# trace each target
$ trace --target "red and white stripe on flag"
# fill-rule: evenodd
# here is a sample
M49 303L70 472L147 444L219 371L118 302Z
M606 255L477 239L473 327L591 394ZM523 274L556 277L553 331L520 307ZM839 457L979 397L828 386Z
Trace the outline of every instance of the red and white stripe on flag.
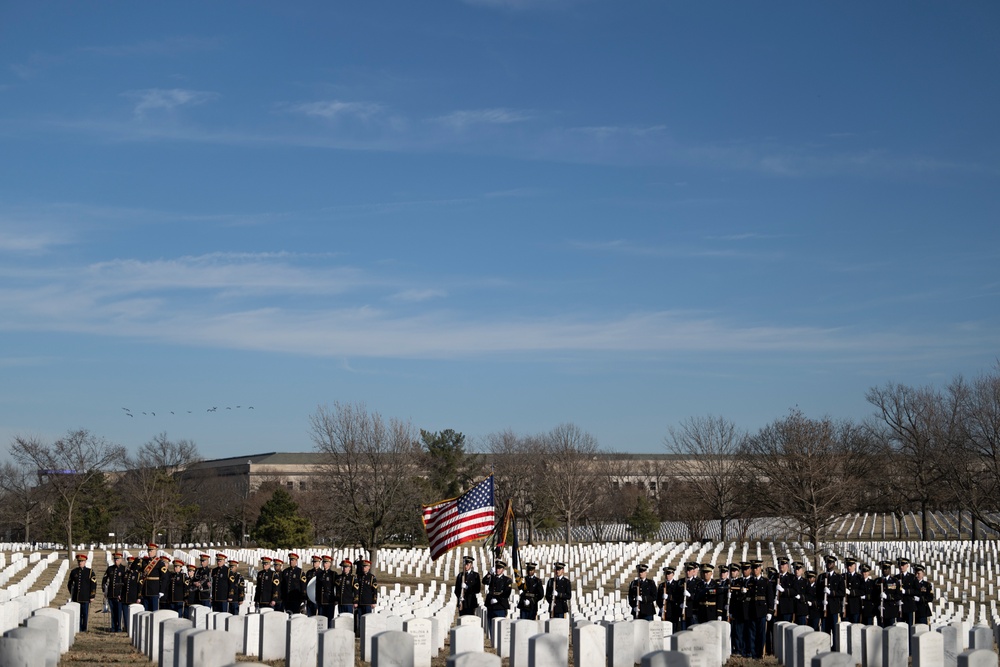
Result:
M491 475L459 497L424 506L423 511L423 521L430 547L431 557L436 560L440 555L457 546L476 539L488 536L493 530L495 521L493 476Z

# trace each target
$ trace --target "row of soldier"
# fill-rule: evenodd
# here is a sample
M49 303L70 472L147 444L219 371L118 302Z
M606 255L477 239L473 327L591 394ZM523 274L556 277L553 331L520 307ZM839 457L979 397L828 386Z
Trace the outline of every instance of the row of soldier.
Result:
M216 566L211 568L210 555L201 554L199 567L158 553L158 544L147 544L148 553L141 558L129 557L125 566L122 553L113 553L113 563L104 574L101 587L107 600L112 632L128 631L127 607L140 602L146 611L155 611L163 607L177 611L180 616L188 617L190 607L201 606L237 615L246 595L246 581L239 571L239 562L220 553L215 556ZM312 569L303 571L298 565L299 554L289 553L287 568L281 559L262 557L255 579L253 603L257 609L265 607L290 613L304 612L311 616L322 615L331 620L337 612L356 614L356 631L361 615L372 612L377 602L377 579L370 572L370 561L360 560L362 572L355 576L351 560L343 559L340 573L332 569L333 556L312 556ZM96 594L96 576L88 567L88 576L70 575L71 600L88 604L81 607L81 630L86 631L89 604ZM313 579L313 595L310 600L307 592ZM78 556L83 569L86 556ZM84 580L92 582L89 586L77 583Z

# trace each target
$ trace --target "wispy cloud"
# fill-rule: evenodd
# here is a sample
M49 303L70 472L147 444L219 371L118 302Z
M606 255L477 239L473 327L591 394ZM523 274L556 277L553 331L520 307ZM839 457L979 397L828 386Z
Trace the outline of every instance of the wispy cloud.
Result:
M504 125L523 122L532 118L531 114L525 111L502 108L493 108L489 109L469 110L458 110L441 116L433 117L431 121L447 126L456 130L464 130L473 125Z
M783 254L777 251L753 251L739 250L728 247L701 247L688 244L667 245L645 244L618 239L607 241L570 241L569 246L574 250L641 257L700 258L734 259L764 261L774 261L782 258Z
M182 89L164 89L154 88L127 92L123 95L135 100L134 113L137 117L143 117L146 113L156 110L171 111L180 107L196 106L220 97L217 93Z
M394 294L389 297L391 301L408 302L419 302L446 297L448 293L443 290L435 289L408 289Z
M338 100L329 100L286 105L285 107L288 111L331 120L346 117L352 117L367 120L383 112L385 108L380 104L369 102L349 102Z
M63 235L52 232L30 232L20 233L13 231L6 231L0 230L0 252L27 254L36 254L44 252L54 247L68 244L72 242L72 236Z

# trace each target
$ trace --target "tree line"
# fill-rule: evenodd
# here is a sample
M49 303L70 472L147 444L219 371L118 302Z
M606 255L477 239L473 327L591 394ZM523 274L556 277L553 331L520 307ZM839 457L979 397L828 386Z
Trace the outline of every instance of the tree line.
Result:
M247 478L195 474L200 457L196 444L159 434L133 452L86 430L72 431L51 443L30 437L13 437L9 447L11 459L0 468L0 530L7 540L72 543L213 542L282 548L312 543L359 547L375 557L379 547L424 543L420 505L455 497L492 471L499 509L513 501L524 543L537 539L538 532L559 529L569 543L575 528L584 528L594 542L612 538L611 527L627 523L635 536L650 538L665 519L684 523L690 539L703 539L709 521L719 521L723 540L746 539L754 518L777 517L800 540L819 546L844 514L855 512L919 513L923 539L929 536L928 513L944 509L968 513L973 525L1000 531L1000 366L974 379L956 378L942 388L885 384L866 392L873 413L861 422L808 416L796 409L751 433L722 416L689 417L666 431L660 458L610 452L576 424L563 424L536 435L507 430L490 434L474 449L457 430L427 431L353 403L319 407L308 421L316 462L308 489L289 490L279 475L251 488Z

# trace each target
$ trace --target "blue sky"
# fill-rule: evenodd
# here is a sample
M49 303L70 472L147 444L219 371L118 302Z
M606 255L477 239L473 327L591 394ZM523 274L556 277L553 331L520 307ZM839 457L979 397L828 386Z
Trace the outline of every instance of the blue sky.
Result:
M436 0L428 2L314 3L4 3L0 16L0 443L18 434L52 439L79 427L134 448L159 433L195 441L205 457L311 449L307 419L321 405L350 401L429 430L458 429L477 442L503 428L533 434L572 421L614 451L659 452L667 429L689 416L721 415L752 431L798 407L810 416L861 419L870 414L864 392L889 381L925 386L991 369L1000 355L1000 140L1000 4L980 3L800 3L606 2L599 0Z

